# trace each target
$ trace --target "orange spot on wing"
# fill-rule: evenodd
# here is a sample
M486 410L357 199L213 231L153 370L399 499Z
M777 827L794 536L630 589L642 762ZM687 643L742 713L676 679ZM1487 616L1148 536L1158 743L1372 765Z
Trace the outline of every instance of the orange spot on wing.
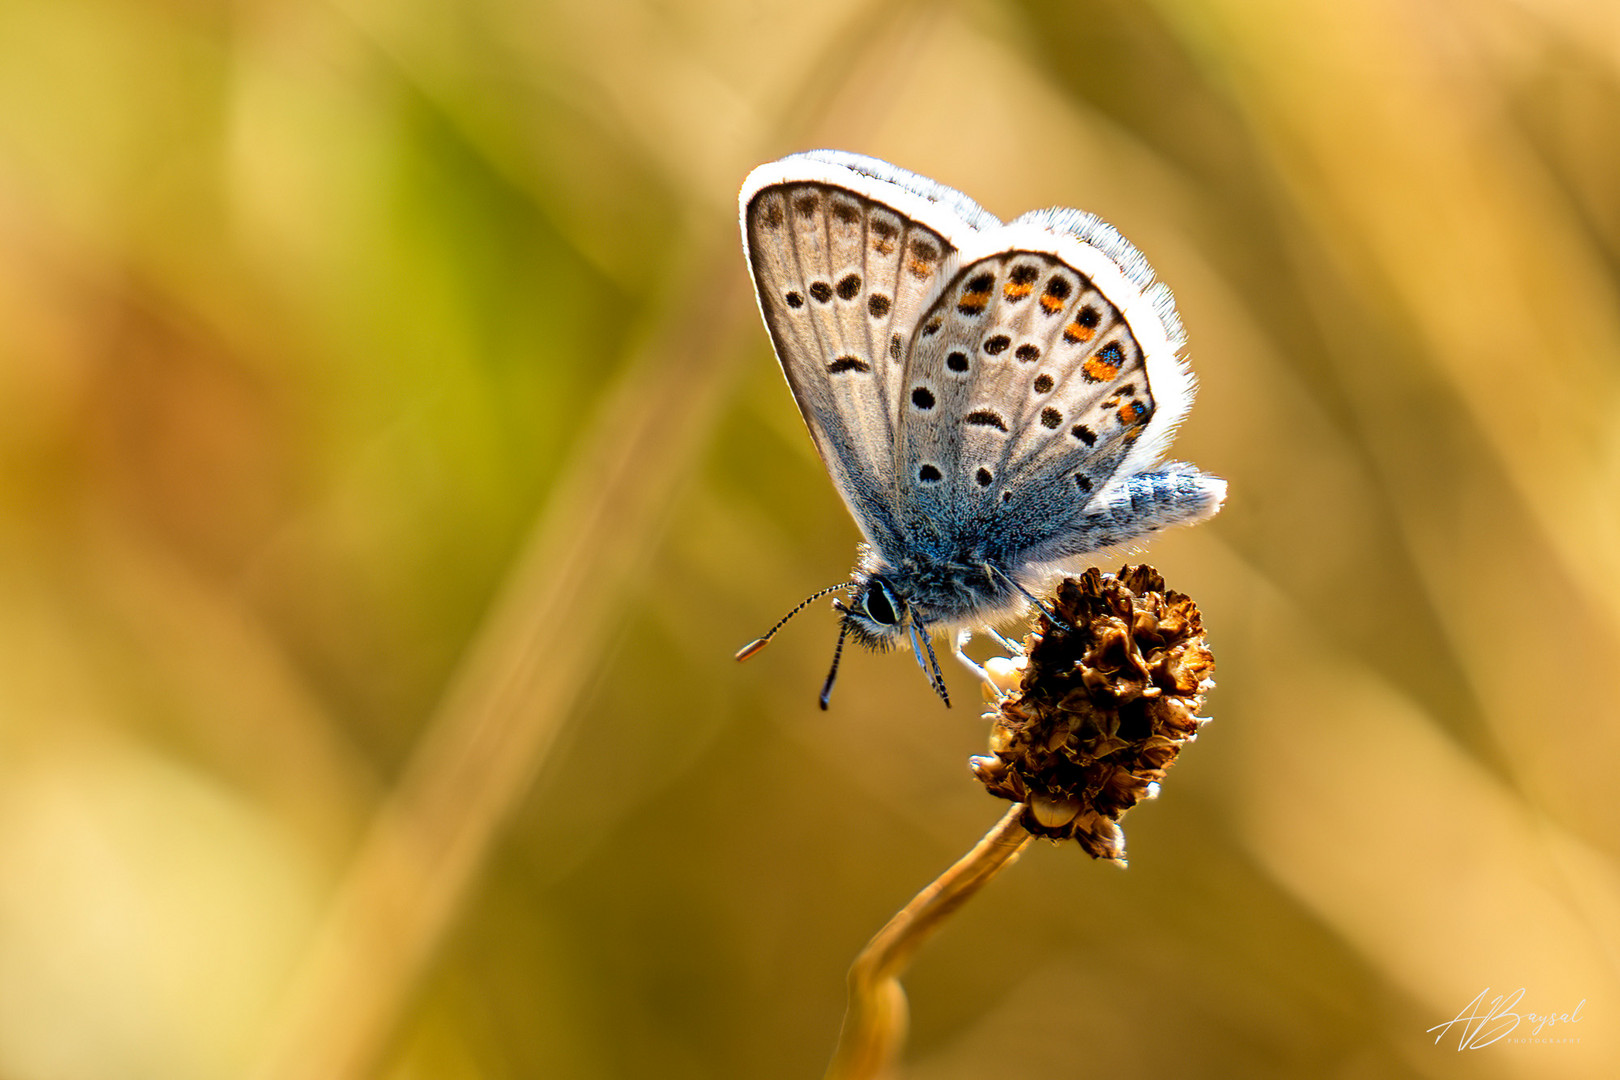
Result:
M958 310L965 314L977 314L983 311L987 304L990 294L989 290L981 291L967 291L962 294L958 304Z
M1114 379L1119 373L1119 364L1110 364L1094 356L1083 362L1082 369L1085 375L1093 381L1102 382Z
M1004 287L1004 295L1010 300L1019 300L1029 295L1034 290L1030 283L1023 283L1013 280L1009 280Z
M1055 297L1048 294L1043 294L1040 298L1040 303L1043 309L1049 314L1055 314L1059 312L1064 305L1063 301Z
M1121 424L1128 427L1136 425L1145 419L1147 411L1139 402L1129 402L1118 409L1118 416Z
M1090 341L1094 335L1094 328L1085 327L1079 321L1072 321L1064 330L1064 339L1071 344L1078 342L1082 343Z

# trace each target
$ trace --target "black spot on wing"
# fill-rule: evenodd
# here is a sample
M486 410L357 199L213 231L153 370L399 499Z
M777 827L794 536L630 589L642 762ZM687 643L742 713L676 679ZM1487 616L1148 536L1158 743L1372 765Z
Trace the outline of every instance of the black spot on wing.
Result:
M1062 336L1065 343L1072 344L1090 341L1096 327L1100 321L1100 313L1093 306L1087 306L1081 310L1065 328Z
M1072 284L1068 279L1060 275L1054 275L1048 281L1039 301L1042 309L1048 317L1057 315L1064 309L1066 302L1072 291Z

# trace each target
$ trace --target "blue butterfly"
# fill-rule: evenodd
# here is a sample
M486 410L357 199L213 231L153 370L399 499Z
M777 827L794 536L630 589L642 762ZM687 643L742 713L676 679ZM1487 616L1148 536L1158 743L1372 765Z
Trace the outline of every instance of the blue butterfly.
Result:
M1179 353L1186 340L1171 295L1133 245L1096 216L1067 209L1036 210L1004 224L958 191L873 158L825 149L795 154L753 170L739 193L744 248L776 355L824 464L864 536L851 579L813 595L737 656L750 657L811 600L841 590L839 643L820 700L826 709L846 637L880 651L907 640L934 690L950 705L930 635L954 630L958 657L973 630L1018 614L1037 601L1031 590L1085 555L1141 541L1166 526L1195 523L1219 511L1226 482L1181 463L1158 463L1194 398L1195 380Z

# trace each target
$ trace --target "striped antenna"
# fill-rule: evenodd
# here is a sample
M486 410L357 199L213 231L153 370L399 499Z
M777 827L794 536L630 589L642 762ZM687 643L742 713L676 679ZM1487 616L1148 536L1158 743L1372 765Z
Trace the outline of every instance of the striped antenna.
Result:
M748 659L763 649L783 626L812 602L834 592L851 587L851 583L845 582L818 591L808 597L784 616L764 635L749 643L737 651L734 659L741 661Z

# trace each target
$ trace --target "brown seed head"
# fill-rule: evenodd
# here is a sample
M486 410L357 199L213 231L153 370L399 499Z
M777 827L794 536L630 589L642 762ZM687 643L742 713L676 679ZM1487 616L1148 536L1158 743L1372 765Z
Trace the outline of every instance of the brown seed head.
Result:
M1028 806L1021 822L1031 833L1056 839L1074 838L1092 857L1124 862L1124 836L1117 823L1128 809L1153 794L1184 743L1193 739L1204 720L1198 717L1214 668L1196 605L1186 595L1166 590L1159 572L1146 566L1124 566L1116 576L1093 569L1061 583L1051 608L1072 630L1061 629L1045 618L1032 636L1020 686L993 714L989 756L970 759L974 772L993 794Z

